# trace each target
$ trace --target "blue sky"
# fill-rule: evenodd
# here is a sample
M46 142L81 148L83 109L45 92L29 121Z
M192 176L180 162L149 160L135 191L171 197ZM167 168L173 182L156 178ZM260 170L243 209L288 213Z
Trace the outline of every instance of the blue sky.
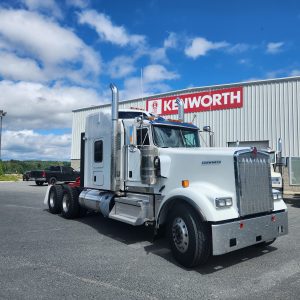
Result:
M0 2L0 108L8 112L3 121L2 148L2 159L70 159L72 110L110 101L109 83L114 82L119 86L121 100L141 97L140 76L142 68L144 80L143 95L147 95L195 86L201 86L270 78L274 78L300 75L300 66L299 55L300 2L291 0L281 1L240 1L152 0L146 1L130 0L124 1L42 0L13 0Z

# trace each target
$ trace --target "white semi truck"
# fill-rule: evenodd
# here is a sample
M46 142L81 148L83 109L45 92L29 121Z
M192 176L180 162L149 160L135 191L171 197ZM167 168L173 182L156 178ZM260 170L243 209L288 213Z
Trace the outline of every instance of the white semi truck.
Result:
M272 188L277 190L283 193L283 181L282 176L280 172L276 172L277 160L276 162L277 155L275 151L271 149L268 149L267 151L270 157L271 176L272 184Z
M46 198L51 213L61 213L66 219L79 217L81 209L101 212L105 217L136 226L152 225L156 233L164 226L174 258L184 266L191 267L204 263L210 255L219 255L255 244L266 246L273 242L277 237L288 233L288 221L287 208L280 193L272 191L269 158L267 153L251 148L201 148L199 141L199 130L195 125L184 122L184 110L182 101L177 99L179 120L169 120L140 111L128 112L118 112L118 89L112 84L112 110L110 115L100 112L89 115L86 120L85 137L83 138L81 176L80 187L58 184L51 186Z

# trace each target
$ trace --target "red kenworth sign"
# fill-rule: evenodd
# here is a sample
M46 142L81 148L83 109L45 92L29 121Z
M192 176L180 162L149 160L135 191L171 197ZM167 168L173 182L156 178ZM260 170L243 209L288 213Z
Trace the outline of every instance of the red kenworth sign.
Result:
M146 104L146 109L150 112L155 114L162 115L177 114L178 108L176 101L178 97L183 100L185 112L191 113L196 112L230 109L239 108L243 107L243 87L235 87L219 90L214 90L188 94L177 95L148 100Z

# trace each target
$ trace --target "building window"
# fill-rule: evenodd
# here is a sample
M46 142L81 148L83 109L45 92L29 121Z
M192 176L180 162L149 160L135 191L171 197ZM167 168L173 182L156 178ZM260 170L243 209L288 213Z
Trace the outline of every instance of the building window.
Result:
M94 144L94 161L98 163L101 163L103 160L103 142L101 139L100 141L96 141Z

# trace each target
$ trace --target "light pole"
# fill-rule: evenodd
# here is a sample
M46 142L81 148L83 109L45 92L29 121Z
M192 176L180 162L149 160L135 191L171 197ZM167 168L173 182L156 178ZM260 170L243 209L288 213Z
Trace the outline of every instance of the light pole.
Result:
M4 110L0 110L0 162L1 160L1 144L2 130L2 118L8 113L3 111Z

